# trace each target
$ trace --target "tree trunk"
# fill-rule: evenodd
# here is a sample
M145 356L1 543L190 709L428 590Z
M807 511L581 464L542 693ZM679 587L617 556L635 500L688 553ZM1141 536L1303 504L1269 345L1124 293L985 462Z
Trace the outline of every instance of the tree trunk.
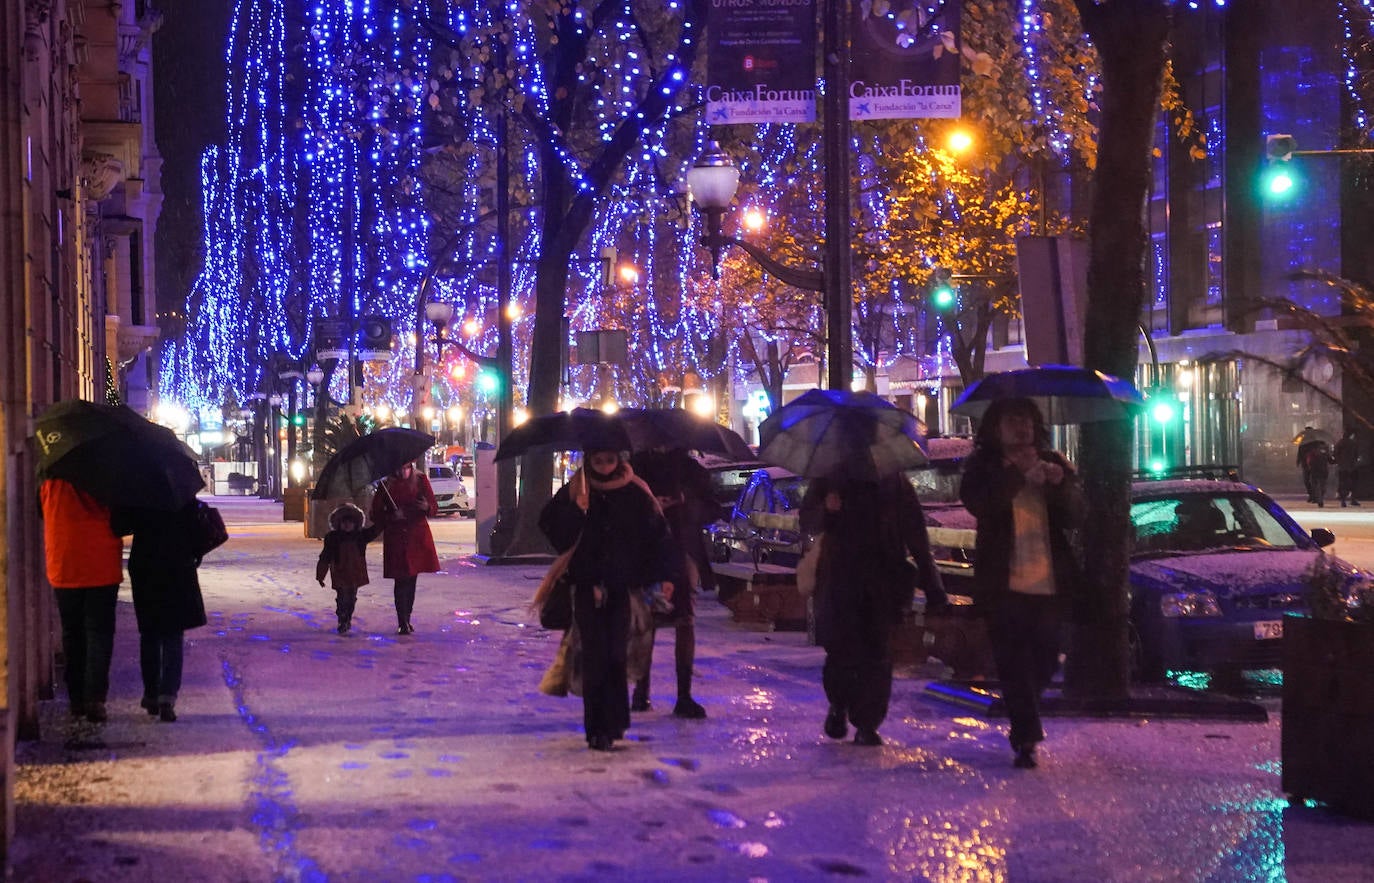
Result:
M1099 53L1102 68L1101 121L1095 190L1090 215L1090 250L1085 366L1129 379L1138 361L1138 322L1146 298L1146 245L1145 212L1151 184L1151 157L1170 19L1166 0L1076 0L1085 29ZM1128 544L1132 427L1127 420L1083 426L1081 461L1090 515L1084 528L1085 583L1074 599L1071 612L1071 638L1065 676L1066 692L1078 699L1111 701L1125 698L1129 692L1128 639Z

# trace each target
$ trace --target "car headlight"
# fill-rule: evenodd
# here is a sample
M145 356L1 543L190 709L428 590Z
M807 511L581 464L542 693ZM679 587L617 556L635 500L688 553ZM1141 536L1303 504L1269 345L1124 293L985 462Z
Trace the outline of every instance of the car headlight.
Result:
M1216 597L1211 591L1204 590L1200 591L1165 594L1160 599L1160 613L1167 618L1192 617L1220 617L1222 613Z

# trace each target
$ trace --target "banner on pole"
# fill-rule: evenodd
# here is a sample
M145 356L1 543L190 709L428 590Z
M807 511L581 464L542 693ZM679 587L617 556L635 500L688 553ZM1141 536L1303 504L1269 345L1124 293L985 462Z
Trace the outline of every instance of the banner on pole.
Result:
M712 3L708 9L707 120L709 125L813 122L816 118L816 81L815 72L816 21L814 0L733 0Z
M853 3L851 14L851 54L849 84L849 111L851 120L931 118L958 118L961 111L959 30L962 0L927 3L911 0L888 3Z

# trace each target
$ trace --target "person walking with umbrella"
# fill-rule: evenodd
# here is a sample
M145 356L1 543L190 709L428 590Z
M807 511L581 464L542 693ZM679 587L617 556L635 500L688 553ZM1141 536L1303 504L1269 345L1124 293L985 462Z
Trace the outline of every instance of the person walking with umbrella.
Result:
M181 686L184 660L184 631L206 625L207 619L197 573L200 560L195 544L196 501L192 501L176 512L140 507L115 507L111 521L115 534L133 536L128 566L140 639L140 668L143 686L142 709L166 722L176 722L175 703Z
M656 498L617 449L593 440L585 446L583 468L546 504L540 516L540 528L562 556L573 585L573 619L580 641L585 738L592 750L609 751L630 725L627 646L631 615L630 593L661 581L666 598L673 600L674 586L681 584L679 560Z
M40 486L40 501L43 518L46 571L59 613L64 660L64 678L72 715L98 724L106 720L110 669L116 625L116 601L122 577L122 540L111 529L109 508L62 478L48 478Z
M886 717L891 695L893 668L890 634L912 604L914 590L918 585L925 594L928 612L939 612L948 606L941 578L932 555L922 507L912 485L901 472L882 476L856 476L839 469L827 477L811 481L801 507L801 529L807 533L823 532L814 603L817 643L826 648L821 681L830 707L823 728L829 738L843 739L851 722L855 728L854 743L866 746L883 745L878 729Z
M683 448L658 448L633 454L630 462L636 475L644 480L660 504L672 538L682 559L685 577L674 596L672 610L665 617L673 625L677 697L673 712L677 718L704 719L707 712L691 695L695 650L694 588L699 584L707 591L715 591L714 573L711 569L702 532L702 525L711 520L710 478L705 469ZM647 711L650 707L650 672L647 666L645 672L634 686L631 711Z
M1080 524L1085 506L1081 485L1070 463L1051 447L1042 414L1034 401L1023 397L993 400L984 413L975 438L975 450L966 463L960 489L960 499L977 520L976 540L975 605L986 617L996 666L1010 722L1009 738L1018 768L1035 768L1037 746L1045 737L1039 714L1040 698L1058 666L1060 620L1063 601L1081 573L1070 544L1069 531Z
M374 523L382 526L383 552L383 577L394 580L394 597L399 635L414 634L411 618L419 573L435 573L441 568L427 518L437 515L437 503L427 477L416 470L412 462L405 462L391 475L382 481L371 505L371 518Z
M760 427L760 459L812 478L799 516L803 532L822 531L814 600L816 639L826 652L821 678L829 705L823 731L834 740L846 737L849 723L854 724L856 745L882 746L878 729L887 715L892 683L891 631L912 603L917 586L925 593L928 612L939 612L948 604L931 550L922 507L903 471L928 461L917 443L917 418L872 393L812 389L770 415Z

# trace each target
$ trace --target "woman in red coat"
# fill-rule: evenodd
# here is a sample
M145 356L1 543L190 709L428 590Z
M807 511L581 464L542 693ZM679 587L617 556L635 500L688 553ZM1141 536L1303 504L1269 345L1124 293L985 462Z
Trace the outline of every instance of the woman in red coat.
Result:
M371 515L373 522L383 527L383 578L394 579L394 594L398 625L397 634L404 635L414 633L410 620L414 602L418 574L437 572L440 568L437 553L426 518L437 514L437 504L427 477L416 471L411 463L407 463L382 482L372 502Z

